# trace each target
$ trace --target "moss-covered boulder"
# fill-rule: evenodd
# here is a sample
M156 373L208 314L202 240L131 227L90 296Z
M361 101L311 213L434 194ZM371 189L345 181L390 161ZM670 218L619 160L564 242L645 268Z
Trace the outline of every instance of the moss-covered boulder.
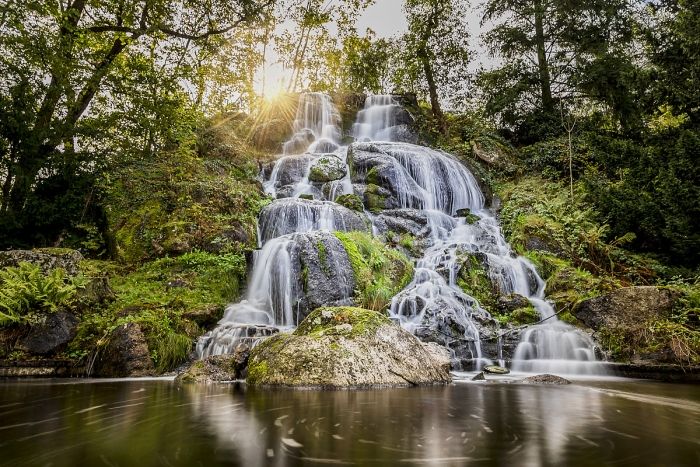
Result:
M313 387L326 388L347 388L389 386L408 386L449 383L451 378L442 361L436 357L434 351L428 349L414 336L379 313L359 308L318 308L306 318L293 333L276 335L263 342L252 350L249 362L247 381L250 385L263 386Z
M32 264L39 267L43 273L47 273L54 269L64 269L68 275L77 275L80 270L80 264L83 259L81 253L75 250L64 248L41 248L32 250L18 250L0 251L0 268L17 267L24 262Z
M321 156L312 163L309 174L309 180L313 182L324 183L342 179L347 174L347 167L340 158L332 154L328 154Z

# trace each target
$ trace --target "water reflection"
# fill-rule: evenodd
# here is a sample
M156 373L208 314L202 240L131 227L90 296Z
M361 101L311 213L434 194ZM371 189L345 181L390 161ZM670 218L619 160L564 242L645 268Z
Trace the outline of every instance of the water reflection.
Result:
M0 383L0 465L203 465L280 466L310 464L403 465L598 465L605 462L620 465L699 465L700 457L700 394L696 386L614 381L595 381L560 387L483 383L459 383L448 387L366 391L274 391L248 390L242 385L176 386L168 381L135 380L80 384L33 383Z

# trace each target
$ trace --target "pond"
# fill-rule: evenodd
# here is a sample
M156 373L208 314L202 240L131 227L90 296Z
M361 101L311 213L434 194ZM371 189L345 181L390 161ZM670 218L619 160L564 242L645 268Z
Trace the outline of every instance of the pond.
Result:
M220 465L265 466L345 464L366 465L576 465L700 465L700 386L619 379L582 380L566 386L536 386L509 382L469 382L465 378L445 387L347 391L254 390L238 383L179 386L167 379L2 381L0 385L0 465L45 465L50 466L117 465Z

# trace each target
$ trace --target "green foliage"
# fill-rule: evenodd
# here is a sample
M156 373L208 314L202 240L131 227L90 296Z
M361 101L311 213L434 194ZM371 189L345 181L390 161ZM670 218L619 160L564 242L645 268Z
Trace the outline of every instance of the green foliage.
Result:
M524 325L537 323L541 318L535 307L529 306L528 307L520 308L514 310L508 313L493 313L492 315L499 323L504 324Z
M502 227L505 234L519 253L535 247L571 261L573 265L599 275L613 275L628 283L641 284L651 283L667 272L659 263L650 258L633 254L621 247L635 239L634 233L627 233L611 238L609 225L598 223L599 215L592 204L588 202L580 185L575 186L575 199L571 200L568 192L563 183L547 181L533 176L514 182L501 184L498 191L503 203L501 214Z
M410 281L413 274L413 265L403 254L396 250L389 248L380 241L369 234L364 232L334 232L335 236L342 242L351 262L357 285L356 294L356 300L359 306L368 310L382 311L389 305L393 296L401 290Z
M67 308L73 306L77 300L78 291L86 286L86 280L81 276L68 276L63 269L54 269L47 273L43 273L40 267L23 261L18 267L11 267L0 270L0 326L19 323L31 322L35 314L51 312L55 312L62 308Z
M477 256L465 252L460 259L461 266L457 280L457 284L464 292L478 301L480 305L491 312L495 312L497 299L495 291L486 266Z

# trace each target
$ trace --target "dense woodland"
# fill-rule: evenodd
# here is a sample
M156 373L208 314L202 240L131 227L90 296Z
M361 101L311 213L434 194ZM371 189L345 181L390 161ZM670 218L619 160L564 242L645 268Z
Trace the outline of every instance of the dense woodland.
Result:
M84 356L121 321L142 322L153 345L151 352L159 369L166 371L182 361L198 331L186 313L236 298L246 276L246 255L256 247L255 218L267 201L256 180L261 164L275 157L289 132L299 91L325 91L351 119L360 96L371 93L416 95L415 115L421 140L462 157L501 200L501 220L511 242L523 252L532 234L548 241L553 254L531 257L559 287L553 299L566 307L585 296L625 285L673 285L691 290L683 309L636 340L637 345L658 346L656 339L672 339L678 361L698 362L700 347L697 318L700 249L700 2L693 0L486 0L483 5L460 0L405 0L403 8L409 27L392 38L379 38L372 30L359 30L357 20L374 0L3 0L0 15L0 249L73 248L84 254L86 275L110 274L114 295L109 303L86 314L77 339L67 352L76 359ZM32 319L10 285L28 281L33 271L2 271L0 324ZM484 35L470 38L467 19L479 14ZM612 352L624 353L623 336L610 334L607 343ZM284 69L284 81L276 84L268 74L271 64ZM54 307L63 297L40 298L33 306ZM166 287L176 277L192 287ZM81 286L58 277L65 288ZM131 306L139 312L118 314Z

